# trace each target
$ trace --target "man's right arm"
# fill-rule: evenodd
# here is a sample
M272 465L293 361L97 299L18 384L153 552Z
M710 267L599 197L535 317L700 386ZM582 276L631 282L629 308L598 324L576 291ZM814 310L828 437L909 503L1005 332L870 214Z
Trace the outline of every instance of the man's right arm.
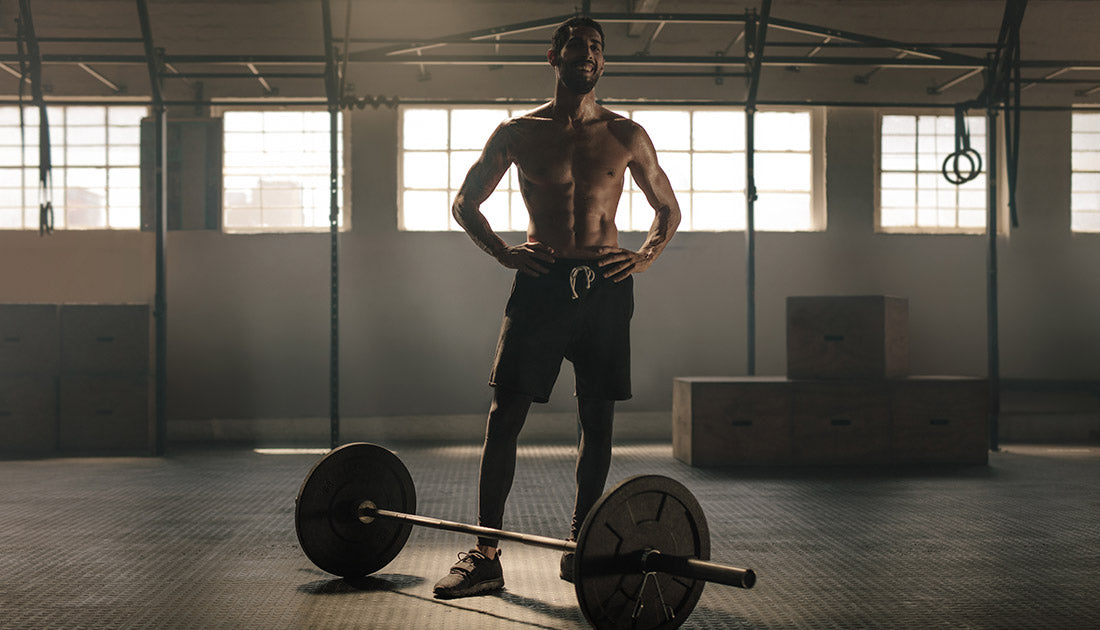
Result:
M549 270L538 261L553 262L553 250L544 244L529 242L511 248L496 234L480 209L480 205L490 196L512 163L509 147L510 121L506 121L499 126L490 137L482 153L470 169L452 205L452 213L455 219L477 245L504 266L532 275L540 275Z

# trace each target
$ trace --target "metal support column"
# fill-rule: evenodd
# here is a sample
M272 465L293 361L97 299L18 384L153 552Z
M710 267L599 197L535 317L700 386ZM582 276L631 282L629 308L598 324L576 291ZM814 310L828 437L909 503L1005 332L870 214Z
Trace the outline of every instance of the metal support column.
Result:
M155 189L154 196L155 238L155 282L154 315L155 337L155 455L165 455L166 427L167 357L166 238L167 225L166 180L166 108L161 90L159 74L159 52L154 48L146 0L136 0L152 92L154 116L154 173Z
M763 0L760 18L753 14L747 16L745 31L745 54L749 78L748 93L745 106L745 151L746 177L745 181L746 209L745 237L746 241L746 282L747 366L746 375L753 376L756 372L755 358L756 353L755 244L755 203L757 199L754 170L755 156L755 124L756 101L771 1Z
M998 230L997 159L996 107L991 105L987 111L987 191L988 199L987 238L988 242L987 261L987 349L989 397L989 438L990 450L999 451L1000 374L999 367L998 287L997 234Z
M339 380L339 264L338 247L339 193L338 183L339 165L338 155L340 102L335 51L333 43L330 0L322 0L326 68L325 75L325 86L330 118L330 264L331 273L330 284L330 414L330 447L335 448L340 445Z
M987 107L987 198L988 207L987 230L988 247L987 256L987 370L989 386L989 444L992 451L999 450L1000 383L999 355L999 324L997 238L998 234L998 178L997 111L1004 103L1006 118L1010 109L1008 105L1012 100L1009 87L1014 84L1016 88L1014 105L1018 108L1020 28L1028 0L1006 0L996 53L990 55L986 76L986 87L982 95ZM1015 218L1014 187L1014 165L1008 169L1013 222ZM1018 130L1014 130L1006 147L1014 160Z

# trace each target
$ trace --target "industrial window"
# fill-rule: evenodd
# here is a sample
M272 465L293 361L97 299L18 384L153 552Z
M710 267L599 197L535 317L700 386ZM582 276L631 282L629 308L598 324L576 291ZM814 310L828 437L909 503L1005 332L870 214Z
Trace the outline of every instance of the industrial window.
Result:
M140 121L148 112L145 106L49 106L46 111L50 135L51 174L52 184L50 198L54 212L54 227L58 229L138 229L140 225ZM19 106L2 106L0 110L0 229L39 229L39 196L39 110L34 107L23 107L25 132L21 143Z
M1100 113L1074 113L1072 117L1072 139L1071 230L1075 232L1100 232Z
M672 184L683 215L680 229L690 231L742 230L745 225L745 117L741 110L708 108L616 108L617 112L638 121L652 137L661 164ZM523 110L488 107L401 107L399 169L400 229L412 231L461 230L452 217L449 208L468 170L499 122ZM824 123L809 110L760 112L756 116L756 229L774 231L814 230L823 227L823 160L818 147ZM520 193L515 165L480 209L496 231L527 231L528 215ZM615 222L621 231L647 231L652 223L653 211L640 190L627 175Z
M330 202L330 114L326 111L270 111L225 111L223 115L224 135L223 189L223 229L228 232L301 232L329 230ZM342 114L338 119L338 197L341 210L337 224L343 229L345 223L344 171L344 122Z
M925 233L980 233L985 230L987 218L986 163L982 172L970 181L961 185L951 184L942 173L944 160L955 151L955 119L953 115L891 115L880 117L877 184L876 229L885 232ZM967 116L965 120L969 130L970 144L985 160L986 146L986 120L984 116ZM959 162L964 170L971 165L964 159Z

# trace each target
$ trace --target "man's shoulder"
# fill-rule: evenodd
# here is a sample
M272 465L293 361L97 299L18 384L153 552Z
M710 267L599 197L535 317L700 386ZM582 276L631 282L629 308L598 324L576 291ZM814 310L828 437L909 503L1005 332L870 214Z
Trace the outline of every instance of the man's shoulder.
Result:
M638 141L648 137L640 124L635 121L618 114L611 112L614 116L607 119L607 129L621 141L626 145L633 147Z
M519 125L543 122L550 120L551 103L546 103L535 108L517 113L506 121L505 124L512 125Z

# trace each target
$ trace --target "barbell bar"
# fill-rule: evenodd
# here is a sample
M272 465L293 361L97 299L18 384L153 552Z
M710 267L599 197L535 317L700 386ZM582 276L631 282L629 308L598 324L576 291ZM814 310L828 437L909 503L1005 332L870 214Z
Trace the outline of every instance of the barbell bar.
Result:
M709 532L702 509L690 491L677 481L658 475L641 475L624 480L602 496L591 509L575 542L449 521L417 515L415 490L409 471L395 454L375 444L351 443L334 450L317 462L304 480L296 500L295 525L303 551L320 569L347 578L364 576L383 568L401 551L414 525L504 540L556 550L574 552L574 586L580 609L594 628L672 629L680 626L694 608L707 581L748 589L756 583L755 571L709 562Z
M495 539L509 540L532 546L575 553L578 543L573 541L479 526L376 508L372 501L364 501L359 508L359 520L368 524L375 518L390 519L428 528L457 532ZM692 558L665 555L655 548L637 551L638 570L644 573L659 572L742 588L751 588L755 583L755 572L750 569L737 568Z

